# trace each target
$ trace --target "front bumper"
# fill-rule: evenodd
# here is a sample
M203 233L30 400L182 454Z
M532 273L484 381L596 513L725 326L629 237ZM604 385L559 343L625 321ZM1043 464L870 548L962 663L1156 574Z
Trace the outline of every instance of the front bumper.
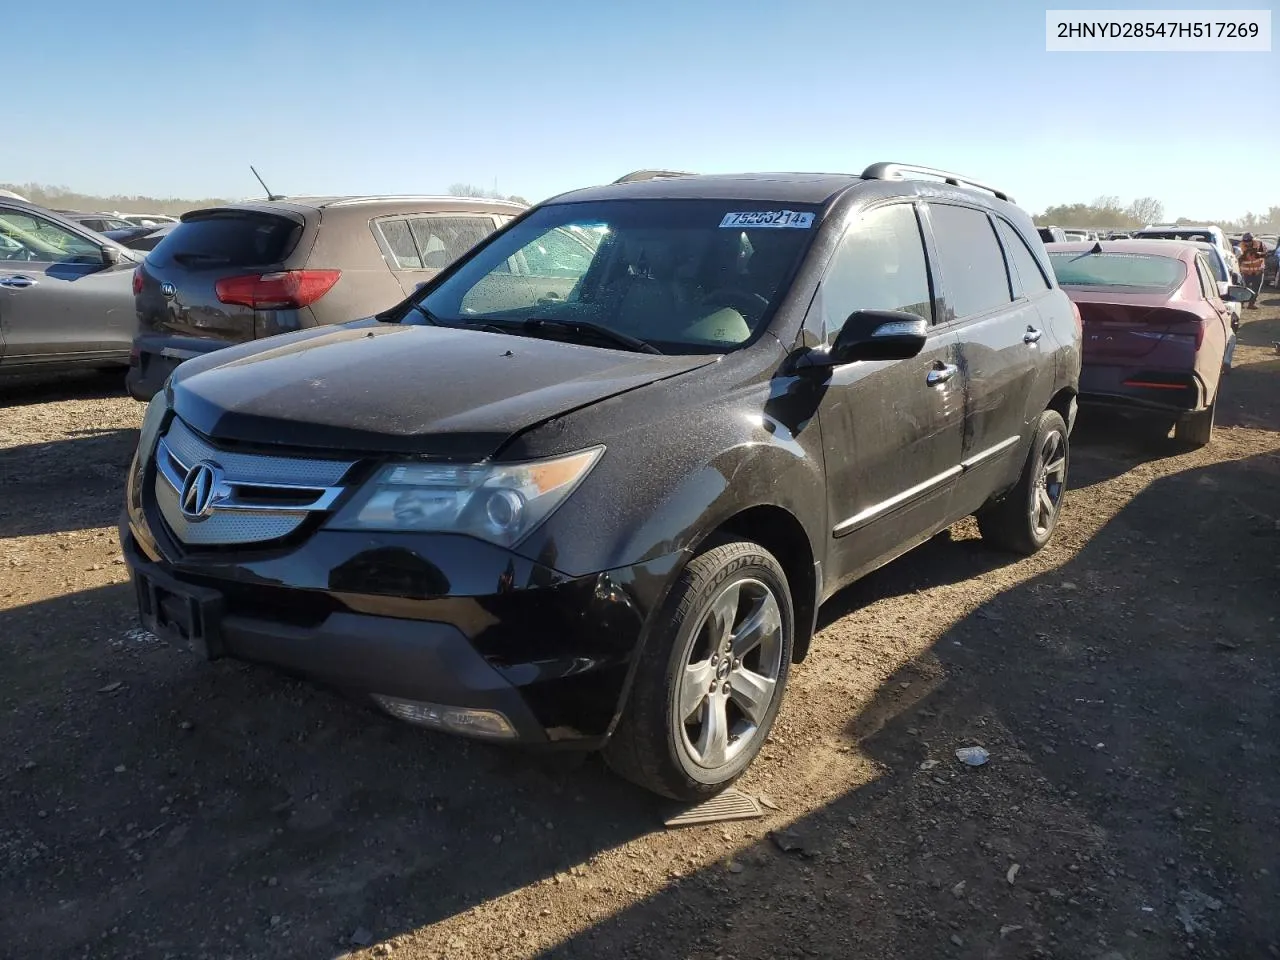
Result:
M267 665L349 690L431 704L501 712L521 742L597 747L607 739L619 715L648 624L680 566L680 555L575 579L500 549L465 537L384 535L319 530L294 547L229 554L222 550L183 554L139 516L126 513L120 532L124 556L132 572L144 625L169 637L195 633L196 645L211 658L224 656Z

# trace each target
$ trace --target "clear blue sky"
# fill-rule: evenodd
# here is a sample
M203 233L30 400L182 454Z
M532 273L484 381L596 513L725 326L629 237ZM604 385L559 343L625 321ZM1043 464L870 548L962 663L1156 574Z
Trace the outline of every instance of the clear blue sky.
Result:
M70 0L59 4L13 3L4 12L4 74L11 78L0 145L0 181L56 183L87 192L193 197L261 195L246 166L254 162L274 191L291 193L440 192L459 180L536 199L649 166L705 171L778 170L860 170L871 161L890 159L951 168L998 183L1030 210L1103 195L1160 197L1170 215L1228 218L1280 204L1280 54L1069 54L1044 52L1044 5L1019 1L976 4L923 0L865 5L824 0L591 2L255 0ZM1103 7L1107 4L1052 2L1053 7Z

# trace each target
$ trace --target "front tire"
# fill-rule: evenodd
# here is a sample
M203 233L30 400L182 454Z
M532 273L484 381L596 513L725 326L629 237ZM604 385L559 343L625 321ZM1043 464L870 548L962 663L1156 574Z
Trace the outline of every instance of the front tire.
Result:
M616 773L655 793L682 801L700 800L718 793L737 779L758 754L775 722L789 672L794 640L794 612L786 575L777 560L759 544L741 540L720 544L695 557L685 569L644 650L625 711L605 750L605 760Z
M1069 438L1065 422L1059 413L1050 409L1041 414L1023 471L1015 487L1001 499L984 506L976 515L981 535L995 546L1024 555L1032 555L1047 545L1056 527L1065 493L1069 464Z

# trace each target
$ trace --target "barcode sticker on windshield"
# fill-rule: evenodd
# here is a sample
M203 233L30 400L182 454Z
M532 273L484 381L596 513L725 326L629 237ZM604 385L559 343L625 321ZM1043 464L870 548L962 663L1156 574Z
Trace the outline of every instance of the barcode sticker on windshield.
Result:
M784 210L780 211L731 212L726 214L720 224L720 228L745 227L786 228L807 229L812 227L815 215L811 212L799 212Z

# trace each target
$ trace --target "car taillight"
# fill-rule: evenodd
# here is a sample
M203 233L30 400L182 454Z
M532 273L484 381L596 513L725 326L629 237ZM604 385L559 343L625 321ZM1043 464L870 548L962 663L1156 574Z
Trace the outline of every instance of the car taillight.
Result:
M215 290L219 302L264 310L279 309L296 309L310 305L325 295L336 283L340 276L340 270L295 270L263 274L254 274L223 278L216 281Z
M141 293L143 285L142 269L139 265L134 271L132 277L132 293L136 296Z

